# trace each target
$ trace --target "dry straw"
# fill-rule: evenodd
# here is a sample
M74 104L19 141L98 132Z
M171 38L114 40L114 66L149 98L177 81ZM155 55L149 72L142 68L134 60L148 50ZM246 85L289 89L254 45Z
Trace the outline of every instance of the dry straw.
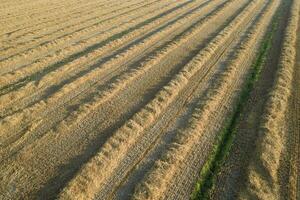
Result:
M155 120L162 112L174 99L187 84L189 79L205 64L219 47L225 44L237 27L242 24L243 20L254 8L258 1L256 1L249 4L247 8L226 28L218 34L218 36L193 58L169 83L160 90L154 99L139 112L137 113L114 134L100 150L97 155L90 160L60 194L60 199L92 199L95 195L97 191L100 191L106 180L113 174L115 169L120 165L120 161L125 158L128 152L138 139L146 128L155 122ZM217 13L221 14L222 12Z
M237 50L236 57L230 64L228 68L226 69L206 96L206 99L201 102L195 110L190 121L189 125L186 129L182 130L170 149L166 152L161 160L157 161L155 165L137 189L135 193L135 200L156 199L161 199L167 191L168 187L178 172L184 164L184 160L192 150L196 143L195 141L199 141L205 132L206 131L205 127L211 119L211 115L218 110L218 105L224 103L224 99L229 98L228 94L232 91L231 87L234 85L243 64L249 54L249 49L252 49L258 41L259 36L263 36L263 31L268 24L278 3L273 1L268 6L265 12L260 19L250 31L247 35L247 37L243 43L239 50ZM255 7L252 6L249 10L253 11Z
M297 29L299 14L299 5L300 1L294 0L291 6L290 15L285 33L279 65L279 68L277 73L272 91L270 92L270 96L268 100L266 110L261 125L260 124L259 136L257 140L255 154L249 166L247 188L241 192L240 199L271 199L273 200L280 199L280 186L279 175L280 159L284 148L285 142L286 131L284 128L284 117L286 113L288 105L288 100L291 94L293 73L295 65L295 56L296 52L295 47L297 36Z
M68 84L64 85L60 90L48 98L41 101L23 110L5 118L0 123L0 128L2 131L2 138L6 137L6 135L11 134L12 130L16 131L16 125L23 126L32 123L31 126L35 126L35 124L31 122L40 118L41 114L45 113L49 107L56 106L63 103L63 101L67 101L77 94L75 91L82 91L94 84L102 78L102 75L105 71L121 64L129 57L139 52L143 48L161 37L161 34L166 34L179 24L174 24L173 24L160 32L135 45L131 47L124 52L120 54L115 58L113 58L101 66L101 68L97 68L85 75ZM135 68L129 70L108 86L97 95L90 102L81 105L77 112L75 112L66 120L61 123L61 126L71 126L79 122L83 118L88 115L93 108L95 108L115 95L116 93L125 88L133 81L144 75L145 72L150 70L154 65L158 63L174 50L187 41L201 30L201 28L207 24L222 12L222 8L220 8L209 14L204 20L200 21L197 25L177 39L168 44L168 45L160 50L153 56ZM0 98L0 108L5 105L5 102L10 102L11 97L3 97ZM34 83L30 83L22 92L21 96L26 94L33 89L27 91L26 88L31 88L32 87L38 90ZM191 17L189 14L177 23L186 23ZM233 3L233 0L230 0L222 6L226 7ZM17 98L18 94L8 94Z

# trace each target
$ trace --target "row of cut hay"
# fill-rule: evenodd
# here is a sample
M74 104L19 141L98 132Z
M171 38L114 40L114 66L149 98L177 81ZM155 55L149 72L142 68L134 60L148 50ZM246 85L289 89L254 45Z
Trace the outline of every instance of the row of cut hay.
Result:
M42 30L45 26L49 26L50 29L58 25L62 25L63 23L67 23L67 21L75 19L80 15L86 16L87 12L94 13L98 9L104 8L104 11L109 1L100 3L96 1L91 2L83 4L81 3L77 4L73 1L69 0L65 2L69 4L61 5L57 5L53 8L45 7L48 12L41 14L35 13L36 17L29 20L25 20L20 23L21 20L16 20L20 16L28 16L32 13L29 12L25 13L16 12L20 15L12 16L11 18L3 19L0 24L4 24L10 22L9 26L2 30L0 34L1 41L7 41L26 33L26 32ZM9 36L5 37L5 33L9 33ZM61 9L64 9L64 13L61 12ZM111 3L115 3L112 0ZM39 8L41 12L44 12ZM133 1L129 0L127 1Z
M18 128L15 126L23 127L29 123L34 126L39 117L50 111L46 109L56 106L62 102L66 95L76 96L78 92L82 92L90 87L101 79L101 75L105 69L109 69L118 64L120 60L126 59L131 55L139 52L140 46L147 46L148 42L145 41L134 46L127 51L119 55L118 58L113 59L101 67L96 69L75 81L65 86L58 92L47 99L43 100L36 104L19 112L5 118L0 123L0 127L3 131L3 133L0 137L4 140L10 137L13 129L16 135ZM83 118L87 116L92 110L111 98L118 92L126 87L134 80L144 75L145 72L149 70L163 59L169 54L187 41L201 30L201 27L210 22L222 13L224 7L230 7L234 1L228 1L223 7L212 13L206 18L193 28L179 37L178 39L173 41L165 47L157 52L157 54L150 58L135 69L129 69L129 71L121 76L102 91L93 99L89 102L81 105L77 112L74 112L69 118L62 122L60 126L64 127L68 126L69 127L79 122Z
M284 121L288 106L288 102L292 88L292 81L295 64L295 59L296 51L295 47L297 38L297 31L299 16L299 7L300 1L296 0L293 0L290 10L290 14L284 36L284 41L282 47L282 51L279 64L279 68L277 72L273 88L268 99L262 121L260 125L259 134L256 144L255 153L248 167L248 171L246 188L240 193L240 198L243 199L273 199L271 200L281 199L279 173L280 161L284 148L287 133L284 127Z
M155 98L151 101L142 109L138 112L119 129L108 140L99 151L89 162L85 164L75 177L69 183L60 195L60 199L92 199L99 190L101 190L101 187L105 182L114 172L133 145L139 145L135 143L142 135L143 131L153 124L157 118L178 95L183 88L188 85L188 80L206 63L218 48L226 42L232 32L243 22L242 20L245 15L249 14L249 11L255 7L255 3L250 3L246 9L226 28L205 48L201 51L165 86L158 92Z
M4 3L0 3L0 25L8 25L4 22L13 23L10 25L15 25L15 23L19 23L20 26L22 22L27 22L27 20L34 16L42 16L46 14L50 13L56 10L57 9L69 9L76 5L81 1L78 0L69 0L62 3L53 2L55 1L42 3L42 2L37 3L33 1L25 3L23 0L22 3L14 1L10 1L16 3L13 5L7 5L6 7ZM38 19L33 19L33 21L38 21L39 17Z
M41 58L37 58L34 62L21 63L22 66L14 65L10 68L4 67L2 69L2 75L0 78L0 86L2 89L1 93L4 95L10 92L14 86L14 84L22 83L27 84L31 82L35 82L35 76L42 76L41 79L49 73L53 74L55 72L59 73L64 71L68 75L67 71L71 69L74 71L82 70L87 67L98 62L102 58L104 53L108 54L132 41L136 38L143 34L159 25L161 23L168 19L168 15L166 18L163 17L161 22L160 20L148 23L141 27L135 28L131 27L136 25L133 20L132 24L116 28L114 30L95 35L94 37L82 38L77 42L54 52L49 51L49 55L45 55ZM153 15L160 13L160 10L156 12L150 11L148 14L144 13L145 17L153 17ZM117 34L116 39L112 39L116 33ZM137 23L144 20L143 19L139 19ZM59 75L63 76L63 74L55 74ZM19 88L25 87L26 85Z
M237 51L236 58L231 62L229 67L225 70L206 95L205 99L201 101L194 111L188 125L185 129L180 130L171 146L164 153L161 159L157 161L154 166L149 172L144 179L136 189L134 196L134 199L138 200L147 199L163 199L163 198L174 178L184 165L187 157L194 147L197 142L202 138L206 131L206 127L214 113L218 112L218 105L226 103L225 99L229 98L231 92L232 94L231 88L239 78L236 76L240 73L241 67L249 55L249 49L253 49L257 43L259 38L263 35L264 31L271 19L275 9L278 5L278 1L272 1L272 3L268 5L267 9L256 24L251 29L241 47Z
M79 3L77 7L70 11L66 10L66 15L67 21L63 21L63 18L58 18L59 14L63 15L60 9L54 10L57 12L53 12L49 15L45 14L45 18L40 19L43 15L34 17L31 24L29 19L23 21L17 19L13 20L11 24L5 26L5 31L8 35L3 34L0 41L6 41L13 42L14 38L18 43L24 41L26 35L30 35L32 33L36 34L39 36L37 31L42 31L42 33L46 33L53 28L58 30L62 27L59 26L66 24L72 25L72 22L77 24L83 23L89 20L93 20L94 18L98 18L98 21L100 16L104 16L105 11L109 10L113 8L126 8L126 5L130 6L131 5L140 4L136 2L131 2L135 0L126 0L125 6L121 5L117 5L115 0L111 2L114 7L107 8L108 2L104 2L101 4L97 3L93 5ZM49 29L43 30L45 27L45 25L49 25ZM76 15L82 14L82 20ZM94 15L97 9L98 7L98 15ZM85 12L90 10L90 16ZM33 41L30 37L28 41ZM68 15L68 11L69 13L71 16ZM99 8L101 10L99 13Z
M40 55L38 49L43 50L43 47L52 47L53 50L56 47L60 47L59 44L64 48L63 41L73 42L71 43L79 42L80 40L90 38L87 36L94 36L101 31L104 32L112 29L112 27L119 26L129 22L138 17L141 17L140 12L146 12L149 8L153 11L157 9L162 9L168 5L174 4L174 2L161 3L159 0L152 0L147 3L138 3L122 7L121 9L109 10L108 8L107 12L100 13L95 11L91 11L78 17L73 16L69 21L65 21L65 23L60 23L56 26L45 29L43 24L42 28L36 30L29 26L29 31L23 33L18 32L19 35L6 41L5 42L11 45L6 45L7 48L1 49L1 61L15 61L16 63L26 55L33 57L34 56L36 57Z
M23 68L4 75L0 77L0 83L4 89L4 94L0 98L0 104L2 108L8 105L13 105L18 100L24 97L51 86L57 84L56 81L62 81L77 73L78 73L91 65L101 61L102 56L106 53L107 54L130 41L142 34L146 33L143 29L147 30L158 25L162 21L155 21L137 29L127 34L126 33L115 40L109 41L103 46L94 50L88 51L88 53L83 55L83 52L91 46L99 41L104 40L112 36L113 33L108 32L99 36L101 37L96 36L87 40L83 40L75 45L72 45L60 51L56 54L45 57ZM13 89L14 85L23 82L26 84L14 91L9 91L12 89L6 89L4 88L11 86ZM67 60L72 54L76 56L69 62ZM37 80L33 79L38 75L42 76ZM149 12L149 15L158 14L155 12ZM119 31L124 31L121 26ZM43 72L48 71L47 74ZM61 61L64 64L60 64Z
M81 41L62 50L58 53L54 55L44 57L43 59L39 59L35 62L10 73L5 74L0 77L0 84L3 87L17 82L36 73L38 73L48 69L48 67L63 60L68 56L78 54L79 56L71 62L68 63L61 68L52 71L48 76L52 75L55 77L60 76L64 76L71 70L77 70L83 66L89 66L96 63L102 57L104 53L108 53L134 40L144 34L160 26L160 24L165 23L173 17L182 14L179 12L183 11L190 7L186 6L188 7L184 7L173 13L173 12L147 24L134 30L128 33L125 29L125 34L111 41L97 49L82 56L80 52L85 49L96 44L100 41L104 41L108 38L112 36L115 32L107 32L103 34L86 39L81 40ZM150 17L158 13L151 11L149 13ZM118 30L122 32L124 31L122 27L119 27ZM145 18L147 15L145 12L144 14ZM159 14L161 11L157 10Z
M52 33L46 34L35 40L33 40L33 43L22 42L19 44L14 44L13 49L8 49L1 53L4 55L6 51L10 51L6 57L0 63L1 73L5 72L11 66L15 69L26 66L44 58L44 57L55 54L59 52L63 52L65 48L78 43L84 44L86 40L98 36L98 40L93 40L99 42L99 36L103 40L107 35L111 35L123 30L136 24L143 22L144 18L143 18L138 8L132 14L131 12L123 14L124 16L113 17L112 19L108 18L103 20L94 18L90 21L82 24L78 23L68 26L62 28L56 31L52 38ZM146 6L139 9L145 9L145 16L150 17L162 10L169 9L168 5L172 5L177 3L172 2L168 2L161 5L154 4L154 8ZM153 1L157 3L157 0ZM31 35L34 37L34 34Z

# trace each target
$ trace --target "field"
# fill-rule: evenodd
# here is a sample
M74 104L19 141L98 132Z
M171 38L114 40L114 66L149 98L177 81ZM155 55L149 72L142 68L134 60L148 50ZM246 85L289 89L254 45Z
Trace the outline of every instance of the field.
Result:
M35 0L0 0L0 199L7 200L23 199L97 200L112 199L116 200L203 199L261 199L270 200L283 199L300 200L300 0L121 0Z

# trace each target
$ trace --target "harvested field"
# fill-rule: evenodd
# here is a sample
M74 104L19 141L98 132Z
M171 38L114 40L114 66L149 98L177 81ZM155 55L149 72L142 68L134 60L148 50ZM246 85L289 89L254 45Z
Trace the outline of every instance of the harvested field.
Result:
M119 200L134 199L138 200L179 199L299 199L300 183L299 141L300 136L299 71L300 39L299 0L144 0L93 0L89 1L77 0L24 0L0 1L0 199L6 200L19 199L93 199L97 200L112 199Z

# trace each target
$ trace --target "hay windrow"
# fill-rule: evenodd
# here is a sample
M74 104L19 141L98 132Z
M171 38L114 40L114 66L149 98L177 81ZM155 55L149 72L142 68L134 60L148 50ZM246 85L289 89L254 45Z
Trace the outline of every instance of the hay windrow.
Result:
M295 52L295 48L297 33L299 13L299 1L294 0L291 6L290 15L284 37L278 71L275 80L273 88L269 95L269 101L268 99L266 110L261 123L259 133L259 138L257 139L255 153L248 168L248 180L246 188L241 192L240 197L242 199L280 199L280 181L278 177L279 163L284 148L286 131L284 128L284 117L286 113L288 105L288 101L291 93L292 85L292 80L294 68Z
M186 199L190 197L201 168L205 168L223 125L234 111L252 73L252 62L260 48L265 34L279 5L286 0L89 0L0 0L0 181L0 200L19 199L114 199L118 200L141 199ZM284 113L272 111L285 109L285 103L290 89L288 80L278 78L276 88L266 112L265 126L261 126L261 132L271 132L279 118L284 119ZM265 137L259 140L272 146L279 152L287 146L281 142L282 137L278 132L272 137ZM270 155L264 151L260 156L263 165L286 165L281 158L278 163L278 155ZM276 43L283 39L285 19L280 19L280 32L276 32ZM289 70L270 71L273 80L276 73L289 78L294 71ZM271 183L278 172L275 168L269 171L263 168ZM280 51L276 49L269 58L271 63L278 63ZM288 57L283 57L281 62L282 68L291 63ZM255 181L270 188L260 175ZM284 45L286 53L296 51ZM274 81L266 80L269 89ZM288 172L287 168L280 168L280 172ZM285 3L287 16L289 3ZM286 177L280 176L280 181Z
M257 23L247 35L246 41L242 45L237 51L236 58L232 62L229 67L216 82L214 87L210 90L205 99L201 101L193 113L188 126L186 129L180 131L180 133L173 145L168 151L166 151L163 158L159 160L136 190L134 199L138 200L147 199L158 199L162 198L178 169L180 169L191 149L195 146L195 142L201 140L202 135L205 134L205 126L210 119L212 114L216 111L217 105L223 102L230 90L230 86L233 82L239 69L239 67L244 60L248 53L246 49L253 48L258 34L262 32L259 31L269 22L265 18L270 19L277 4L273 0L265 12Z
M129 147L134 144L137 139L144 130L151 125L160 114L173 100L185 86L190 78L207 62L217 49L229 39L233 31L241 25L245 19L259 3L257 0L249 4L246 9L241 12L235 19L208 44L208 46L201 51L183 68L181 72L174 77L169 84L165 86L147 106L139 112L129 121L121 127L100 150L97 155L90 160L80 171L78 174L60 194L60 199L92 199L105 180L113 172L114 168L118 166L118 163L130 148ZM175 154L168 154L167 159L171 161ZM178 143L181 148L187 148L187 146L181 146L179 141ZM112 139L115 138L127 138L126 140L118 139ZM214 106L212 102L207 108ZM219 84L224 88L226 84ZM159 165L164 166L163 162ZM220 97L215 97L219 100L220 100ZM216 93L220 93L219 89Z

